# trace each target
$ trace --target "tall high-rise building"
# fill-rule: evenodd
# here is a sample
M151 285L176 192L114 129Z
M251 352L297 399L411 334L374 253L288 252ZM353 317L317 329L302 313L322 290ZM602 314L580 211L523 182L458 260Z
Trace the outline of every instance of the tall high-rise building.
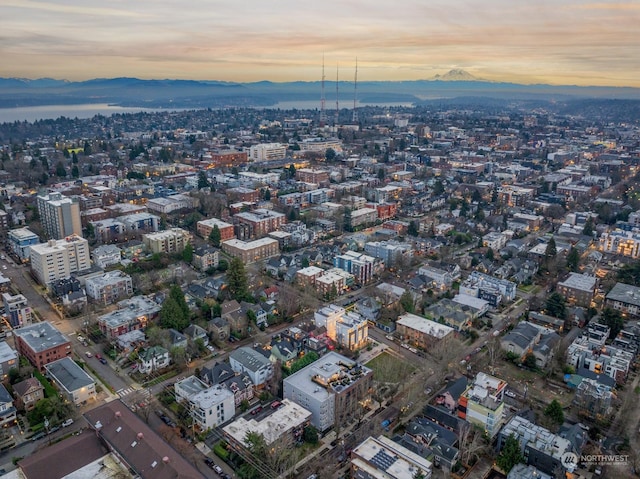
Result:
M47 195L37 197L37 205L41 223L45 232L49 239L61 239L74 234L81 236L82 232L80 209L80 205L78 201L74 199L62 196L62 193L54 192Z
M90 265L90 258L88 242L80 236L72 235L60 240L51 240L47 243L31 246L31 267L34 274L42 285L48 285L55 280L68 278L72 273L89 269Z

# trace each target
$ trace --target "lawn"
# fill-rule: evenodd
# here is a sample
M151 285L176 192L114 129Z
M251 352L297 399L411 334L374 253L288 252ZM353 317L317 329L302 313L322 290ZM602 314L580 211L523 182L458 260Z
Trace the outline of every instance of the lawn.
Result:
M374 371L374 380L385 383L399 383L414 372L415 367L403 360L386 352L384 352L364 365Z

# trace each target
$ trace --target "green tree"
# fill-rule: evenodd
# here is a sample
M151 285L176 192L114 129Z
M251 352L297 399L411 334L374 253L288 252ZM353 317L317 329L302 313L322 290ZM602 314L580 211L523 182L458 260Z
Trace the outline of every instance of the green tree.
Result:
M72 176L73 178L77 178L81 175L79 175L79 170L77 165L73 165L72 170Z
M247 275L244 264L240 258L234 257L231 261L226 274L226 278L229 292L233 298L239 301L245 299L249 296L248 291L248 282Z
M441 195L445 192L444 186L441 180L437 179L434 183L433 188L433 194L436 196Z
M331 162L334 161L337 155L335 150L331 148L328 148L325 152L325 159L327 162Z
M294 164L290 164L288 170L288 177L291 179L295 178L296 173L296 169Z
M494 259L494 253L492 248L488 248L488 249L485 256L487 260L493 261Z
M386 175L385 170L384 168L379 168L377 174L378 179L381 181L383 181L384 180Z
M544 410L544 415L552 420L555 424L560 425L564 422L564 414L562 406L555 398Z
M67 174L66 169L64 165L60 160L56 165L55 173L57 177L63 178L67 176Z
M567 266L568 270L574 272L578 270L578 268L580 260L580 255L578 251L575 247L572 247L569 252L567 256Z
M408 235L413 236L415 237L419 235L419 223L414 220L409 223L408 229L407 231Z
M521 452L520 445L514 434L511 434L507 439L500 453L496 459L496 463L504 472L508 473L516 464L524 462L524 458Z
M304 428L303 433L303 437L304 441L310 444L317 444L319 439L318 430L312 425L308 425Z
M415 313L415 302L413 297L411 293L407 289L401 296L399 301L401 306L405 312L410 313Z
M190 242L186 244L182 254L183 259L186 263L190 264L192 262L193 258L194 249Z
M630 264L625 265L618 271L617 276L618 281L635 286L640 286L640 260Z
M188 320L190 316L190 311L185 299L185 295L179 285L173 284L170 289L169 296L174 299L176 303L180 308L183 313L184 317Z
M200 170L198 174L198 184L197 182L198 189L201 189L210 187L210 183L204 170Z
M602 315L602 322L610 327L609 339L612 339L616 337L624 327L624 320L620 312L620 311L608 307L603 310Z
M557 292L553 292L548 298L545 304L545 309L547 314L555 317L561 319L566 319L566 303L565 299L562 295Z
M553 237L552 236L548 243L545 250L545 258L548 260L555 258L557 254L557 250L556 243Z
M92 154L92 150L91 146L88 141L85 141L84 146L84 155L86 155L87 156Z
M221 239L221 233L219 228L218 225L214 225L209 236L209 240L213 246L218 247L220 247Z
M588 236L593 236L593 228L594 226L592 216L588 217L583 228L582 234Z
M264 191L263 199L266 201L270 201L271 199L271 192L269 188L265 188Z
M537 365L535 356L532 354L527 354L524 359L523 361L523 365L532 370L533 370L537 369Z
M77 155L75 151L72 154L72 163L74 164L78 164L79 161Z
M181 331L189 325L189 320L185 316L184 312L176 301L172 296L168 296L165 300L159 313L159 325L163 328L167 329L172 328Z

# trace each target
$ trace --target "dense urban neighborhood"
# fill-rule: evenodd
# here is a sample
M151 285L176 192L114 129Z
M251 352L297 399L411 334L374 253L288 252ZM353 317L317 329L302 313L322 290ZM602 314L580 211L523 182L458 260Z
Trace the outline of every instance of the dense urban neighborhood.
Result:
M409 107L363 107L335 111L226 108L127 114L0 124L0 285L2 321L0 325L0 476L15 479L82 477L106 478L377 479L584 479L637 477L640 466L640 126L625 102L589 104L581 111L562 111L543 102L470 100Z

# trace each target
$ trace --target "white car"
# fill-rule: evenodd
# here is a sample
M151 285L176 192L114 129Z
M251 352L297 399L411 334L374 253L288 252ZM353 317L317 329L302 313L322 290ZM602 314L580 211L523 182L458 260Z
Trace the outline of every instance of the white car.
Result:
M517 397L516 393L510 390L506 390L505 393L505 395L512 398L516 398Z

